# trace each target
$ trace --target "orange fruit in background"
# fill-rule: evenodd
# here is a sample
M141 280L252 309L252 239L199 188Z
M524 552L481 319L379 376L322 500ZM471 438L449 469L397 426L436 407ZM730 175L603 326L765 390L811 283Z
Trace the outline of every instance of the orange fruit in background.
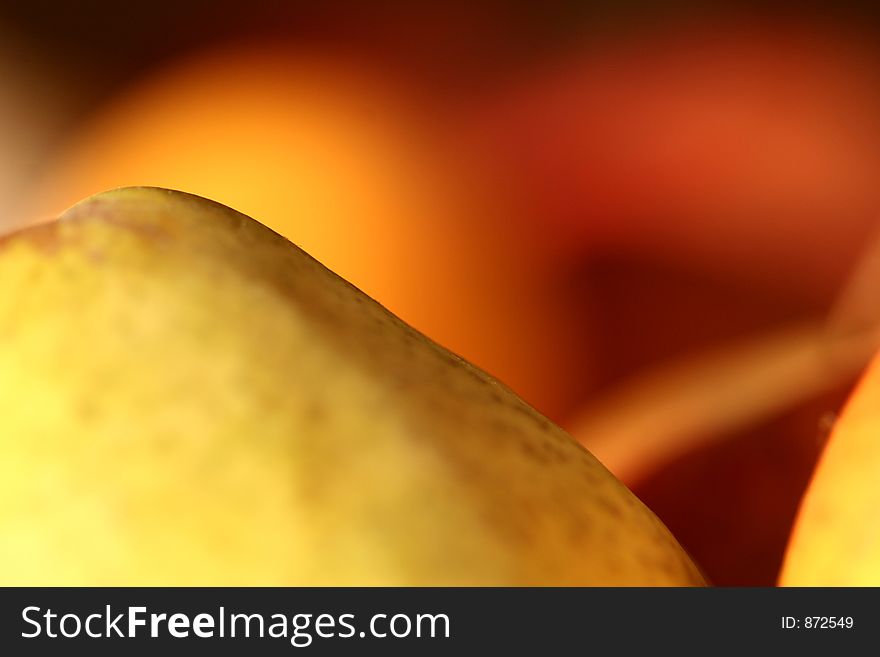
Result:
M511 209L483 183L464 155L454 152L443 136L443 124L412 91L359 62L284 47L239 45L201 53L148 75L102 107L78 131L46 171L29 218L50 218L80 199L111 187L149 185L177 189L214 199L264 222L434 339L495 374L549 416L558 417L584 375L584 341L568 317L568 305L547 294L530 267L531 248L508 227Z
M876 358L850 398L834 428L803 499L787 551L780 579L780 585L803 586L880 586L880 525L877 518L880 505L880 358Z

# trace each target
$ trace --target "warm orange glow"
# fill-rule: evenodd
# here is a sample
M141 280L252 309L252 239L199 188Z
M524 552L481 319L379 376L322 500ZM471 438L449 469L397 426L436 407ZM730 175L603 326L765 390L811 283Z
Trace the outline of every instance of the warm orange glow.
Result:
M778 24L709 23L676 25L592 44L565 63L559 61L487 108L475 131L479 140L489 138L500 168L508 168L525 182L517 188L539 213L556 222L561 250L585 250L599 243L614 243L774 285L828 291L828 280L845 272L854 253L876 219L878 196L873 172L878 169L876 117L880 106L874 53L858 36L782 21Z
M224 51L179 64L130 89L82 130L57 167L41 197L41 212L53 216L83 197L113 187L136 184L177 188L218 200L257 218L293 240L343 275L377 292L393 286L395 244L420 228L408 221L414 215L423 226L449 219L449 213L435 197L440 193L437 166L426 158L416 142L420 131L393 89L350 66L280 51L232 51Z
M47 177L32 217L52 217L77 200L105 189L127 185L153 185L183 190L220 201L268 224L421 330L502 378L544 411L553 414L567 379L553 374L583 339L571 331L568 345L558 334L568 326L561 317L564 308L534 283L526 245L518 243L504 231L507 211L467 167L467 159L452 151L415 98L402 87L349 61L262 46L221 50L180 63L141 82L97 114L79 134Z
M880 526L877 521L880 504L880 372L880 357L874 362L849 401L834 430L803 501L787 553L780 580L781 585L806 586L880 586Z

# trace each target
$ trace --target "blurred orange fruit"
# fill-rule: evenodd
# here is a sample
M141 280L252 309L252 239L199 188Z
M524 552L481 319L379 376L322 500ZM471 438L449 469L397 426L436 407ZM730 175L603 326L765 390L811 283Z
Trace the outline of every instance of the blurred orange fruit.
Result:
M530 248L509 229L509 210L443 138L443 124L411 90L357 61L263 45L229 47L197 55L146 77L101 109L75 136L46 176L31 217L51 217L83 197L110 188L129 185L152 185L181 190L211 198L254 217L279 232L428 335L495 374L547 414L556 417L582 372L577 355L585 343L566 317L567 307L545 293L530 271Z

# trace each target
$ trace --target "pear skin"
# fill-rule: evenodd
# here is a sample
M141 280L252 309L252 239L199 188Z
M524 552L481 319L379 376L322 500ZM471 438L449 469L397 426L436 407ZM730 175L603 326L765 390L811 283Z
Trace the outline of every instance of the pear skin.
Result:
M802 500L789 542L779 580L781 586L831 586L835 587L880 586L880 533L877 521L878 506L880 502L880 442L880 353L874 358L847 402L833 429Z
M282 237L248 217L203 198L155 188L126 188L99 194L70 209L59 221L25 230L0 242L0 584L19 585L702 585L701 574L662 523L580 445L493 378L426 338Z

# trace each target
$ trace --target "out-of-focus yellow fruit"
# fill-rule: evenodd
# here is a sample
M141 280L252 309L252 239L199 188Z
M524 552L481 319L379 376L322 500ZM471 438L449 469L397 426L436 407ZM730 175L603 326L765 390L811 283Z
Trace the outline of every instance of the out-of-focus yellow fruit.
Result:
M880 586L880 535L876 521L880 500L880 362L876 358L847 404L834 429L803 500L787 552L780 580L781 585L802 586Z
M243 215L197 197L163 190L138 188L105 193L75 206L61 221L21 233L5 242L0 253L0 579L5 584L668 584L699 584L700 574L660 521L575 441L491 377L424 337L281 237Z

